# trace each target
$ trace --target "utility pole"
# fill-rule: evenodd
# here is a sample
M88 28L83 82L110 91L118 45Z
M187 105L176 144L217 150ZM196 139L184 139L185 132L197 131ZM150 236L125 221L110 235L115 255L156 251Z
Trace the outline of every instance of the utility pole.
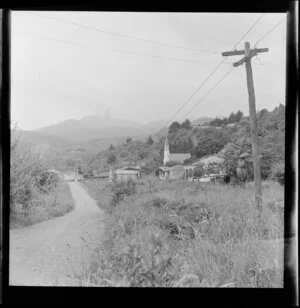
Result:
M249 97L249 111L251 130L252 141L253 163L254 174L255 190L255 200L257 209L261 212L262 210L262 199L261 176L258 141L257 132L256 105L255 107L255 95L253 79L251 62L251 58L262 52L267 52L270 50L267 48L263 48L259 49L255 48L250 50L250 43L246 41L245 46L245 50L236 50L229 52L223 52L222 55L223 56L245 55L243 58L233 64L234 67L236 67L244 63L245 63L246 69L247 85Z

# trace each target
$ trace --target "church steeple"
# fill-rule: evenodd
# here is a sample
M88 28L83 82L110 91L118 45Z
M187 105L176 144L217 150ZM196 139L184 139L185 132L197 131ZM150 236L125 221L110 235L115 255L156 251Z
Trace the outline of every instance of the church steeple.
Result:
M165 139L164 154L164 166L169 160L169 153L170 155L169 149L169 145L167 135L167 134L166 132Z

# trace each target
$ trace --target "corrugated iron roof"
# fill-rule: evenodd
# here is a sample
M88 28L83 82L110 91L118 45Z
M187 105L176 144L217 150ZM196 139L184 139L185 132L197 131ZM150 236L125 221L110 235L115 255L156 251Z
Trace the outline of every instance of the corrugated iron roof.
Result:
M171 166L171 171L184 171L185 170L184 166L180 165L176 165L172 167Z
M190 158L192 156L188 153L170 153L169 155L169 159L170 161L174 161L183 162L185 160Z
M159 170L166 171L170 171L170 167L165 167L164 166L157 168L156 171Z

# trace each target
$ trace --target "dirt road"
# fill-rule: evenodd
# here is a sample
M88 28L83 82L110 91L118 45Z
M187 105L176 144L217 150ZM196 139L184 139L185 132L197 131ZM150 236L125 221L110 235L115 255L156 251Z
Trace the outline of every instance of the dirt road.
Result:
M46 285L75 286L81 283L78 279L85 271L95 249L100 246L103 234L105 215L99 208L94 200L89 196L79 182L69 182L70 187L75 203L75 207L74 211L64 216L43 222L23 229L13 230L10 231L10 258L9 279L10 285L16 285L41 286Z

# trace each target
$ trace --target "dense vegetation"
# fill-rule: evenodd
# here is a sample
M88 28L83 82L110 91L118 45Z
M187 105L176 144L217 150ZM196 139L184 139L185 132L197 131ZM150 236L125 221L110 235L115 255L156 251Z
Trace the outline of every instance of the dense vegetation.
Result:
M251 133L249 119L239 111L230 114L228 118L222 119L222 129L219 128L221 119L215 119L209 122L210 127L206 128L199 126L193 128L189 119L181 123L175 121L169 126L168 136L170 151L172 153L191 153L191 159L185 163L195 162L200 158L209 155L215 154L223 149L227 149L226 163L231 166L232 171L237 162L238 155L245 152L252 156ZM112 145L105 151L101 152L95 156L85 160L85 168L100 169L108 169L110 165L114 165L139 164L144 172L149 173L153 172L158 166L162 165L163 160L164 138L160 133L153 136L149 136L144 140L133 140L129 137L121 144L117 146ZM284 146L285 130L285 107L281 104L270 112L264 109L257 113L259 143L261 154L261 170L263 179L269 179L273 178L282 183L284 182ZM223 123L236 123L232 127L224 126ZM232 150L232 145L239 151Z
M22 140L16 129L12 133L11 149L10 188L10 227L15 228L30 225L54 217L60 216L69 212L74 208L74 201L68 186L60 176L49 170L48 166L41 153Z
M244 189L237 187L229 187L218 185L204 185L182 181L171 182L148 178L139 182L117 183L110 184L106 181L96 180L85 183L88 191L97 201L99 206L109 215L104 242L99 254L81 279L83 285L90 286L174 287L283 287L283 188L276 183L263 183L263 213L258 217L253 201L254 187L250 185Z

